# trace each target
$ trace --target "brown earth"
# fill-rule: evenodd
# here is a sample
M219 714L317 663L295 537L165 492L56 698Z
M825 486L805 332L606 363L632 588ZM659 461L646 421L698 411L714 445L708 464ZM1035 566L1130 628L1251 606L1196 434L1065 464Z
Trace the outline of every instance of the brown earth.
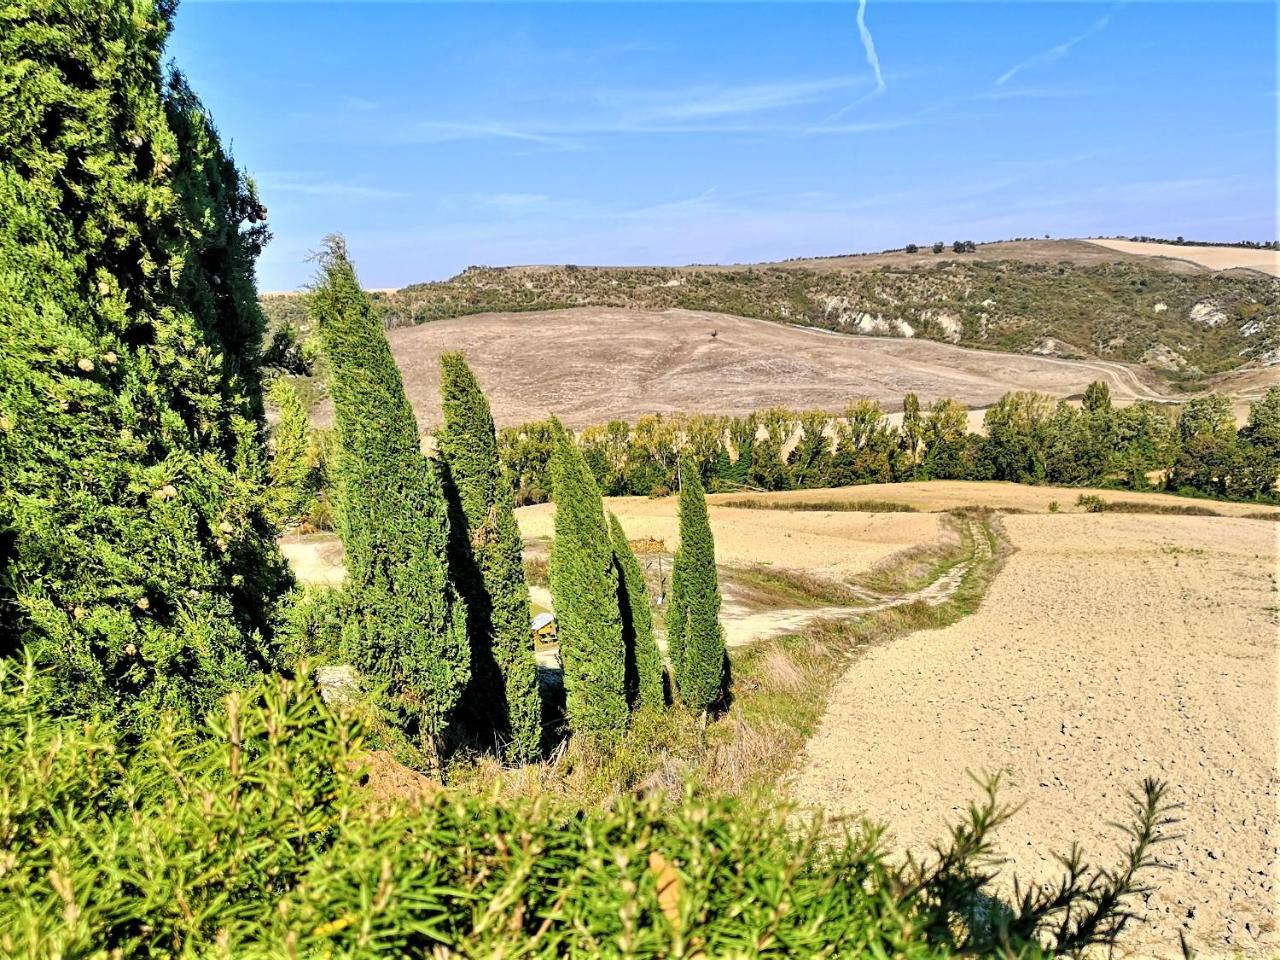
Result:
M922 511L946 511L972 506L1016 512L1047 513L1055 502L1062 513L1085 512L1076 503L1081 495L1097 496L1105 502L1147 504L1154 507L1207 509L1226 517L1244 517L1260 514L1280 515L1280 509L1257 504L1222 502L1157 493L1026 485L997 481L922 481L905 483L874 484L837 488L785 491L765 495L732 493L708 495L710 505L745 498L764 499L773 504L884 501L907 505Z
M489 397L498 426L511 426L555 413L569 426L580 427L617 418L633 421L643 414L684 411L743 415L772 405L838 410L855 397L869 397L894 410L906 392L915 391L925 403L946 395L974 408L989 405L1009 390L1034 390L1059 397L1079 396L1094 379L1106 381L1118 402L1139 398L1168 399L1141 367L1106 361L1080 361L968 349L932 341L840 335L814 329L698 311L577 308L565 310L477 315L392 330L387 334L420 424L427 430L440 421L438 358L446 350L463 350ZM328 424L333 412L327 403L315 412L319 423Z
M1157 852L1172 869L1151 878L1157 890L1139 910L1150 922L1129 935L1127 949L1145 955L1180 957L1179 932L1203 955L1276 955L1280 945L1277 929L1277 526L1264 521L1220 518L1074 514L1007 517L1004 525L1015 549L976 613L943 630L921 632L867 653L840 681L793 784L795 797L832 814L863 815L890 823L901 845L922 854L977 794L970 773L1005 771L1002 798L1023 807L998 833L999 852L1009 859L1002 877L1046 880L1059 874L1050 851L1065 852L1077 840L1103 864L1115 861L1118 834L1107 824L1128 812L1125 794L1146 777L1164 778L1181 810L1180 837Z
M709 512L718 563L723 566L779 566L838 578L860 573L904 549L938 540L943 529L940 517L925 513L816 513L726 508L712 504ZM651 538L662 542L669 553L678 546L677 497L654 499L627 497L606 499L605 507L617 514L629 539ZM525 538L550 539L553 535L554 505L543 504L518 509L515 515Z

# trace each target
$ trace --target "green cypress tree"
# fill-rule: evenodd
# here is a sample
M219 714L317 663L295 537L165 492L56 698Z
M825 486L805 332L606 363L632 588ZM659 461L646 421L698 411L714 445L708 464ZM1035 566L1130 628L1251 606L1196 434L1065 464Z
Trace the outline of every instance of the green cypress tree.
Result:
M727 661L723 630L719 620L721 598L705 495L698 473L686 459L681 465L679 518L680 544L675 557L672 576L672 600L668 615L669 651L673 632L678 638L677 686L682 700L696 710L708 711L721 697L727 677Z
M254 262L267 238L264 208L221 145L210 118L179 75L166 76L162 63L173 3L12 0L0 12L0 435L0 501L6 501L11 540L2 580L22 618L18 643L56 674L55 694L63 710L106 712L131 729L146 727L159 706L202 714L230 689L250 680L275 658L270 630L277 598L288 579L266 511L264 429L258 351L264 323L256 301Z
M268 399L279 415L271 434L272 453L268 474L271 493L270 512L273 521L278 527L285 528L297 523L310 509L316 498L316 469L312 461L313 447L308 415L296 389L287 378L280 376L272 382L268 392Z
M626 652L628 699L635 706L660 710L665 706L661 657L654 635L647 585L643 570L633 551L617 516L610 512L609 517L614 564L619 586L619 606Z
M549 567L550 584L563 665L568 720L572 731L602 743L616 743L625 732L628 716L625 661L617 578L601 495L577 446L559 424L551 466L553 497L556 507L554 534Z
M444 482L451 509L451 548L455 581L467 605L471 652L472 681L465 699L474 718L487 720L507 745L505 755L513 761L535 760L541 745L541 706L536 663L529 628L529 593L523 569L521 536L513 514L513 496L510 481L500 462L495 428L488 401L461 353L446 353L440 358L443 425L437 438Z
M382 327L360 285L341 238L329 238L309 301L330 369L337 443L334 472L338 503L338 526L346 552L352 615L344 626L344 643L357 667L384 685L402 730L426 751L428 762L440 759L441 740L470 674L465 608L448 576L448 512L439 475L421 452L416 422Z

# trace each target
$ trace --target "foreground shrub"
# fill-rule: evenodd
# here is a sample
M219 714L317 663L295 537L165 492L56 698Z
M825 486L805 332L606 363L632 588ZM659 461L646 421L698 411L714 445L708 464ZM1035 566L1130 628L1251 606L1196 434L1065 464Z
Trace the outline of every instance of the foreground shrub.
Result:
M927 866L892 867L874 830L824 844L814 829L795 829L754 803L687 796L673 808L655 799L623 799L609 809L582 812L545 800L501 802L444 790L421 795L415 805L395 804L365 786L358 724L329 712L305 674L235 695L199 729L174 723L127 753L108 729L60 720L48 714L41 677L0 662L0 837L0 950L6 957L107 956L565 957L946 956L961 952L1040 957L1039 937L1060 951L1114 939L1125 925L1161 829L1160 788L1152 784L1139 802L1130 851L1117 871L1090 870L1074 855L1063 883L1029 888L1018 903L1003 904L990 895L990 833L1009 815L990 795L973 809ZM972 921L980 904L988 921Z

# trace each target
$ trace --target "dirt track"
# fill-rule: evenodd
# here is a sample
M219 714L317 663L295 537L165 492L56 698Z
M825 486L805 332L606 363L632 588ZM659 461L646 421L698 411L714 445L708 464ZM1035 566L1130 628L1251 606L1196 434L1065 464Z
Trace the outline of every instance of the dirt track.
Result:
M1105 825L1125 813L1125 793L1147 775L1168 779L1181 810L1183 837L1160 852L1174 870L1154 878L1158 888L1146 909L1151 922L1130 938L1129 947L1149 955L1178 956L1179 931L1204 955L1277 954L1277 918L1276 525L1258 520L1135 515L1008 516L1004 524L1016 549L977 613L944 630L919 633L867 654L840 681L793 786L799 800L837 814L864 814L890 822L902 844L922 853L977 793L967 772L1007 770L1003 799L1026 805L999 834L999 847L1021 877L1046 879L1056 874L1050 851L1064 851L1077 839L1106 863L1115 859L1116 834Z
M1103 361L1075 361L968 349L926 340L850 336L721 314L680 310L638 311L610 308L581 308L543 312L485 314L390 330L388 335L420 424L427 429L439 422L438 357L445 350L463 350L489 396L498 426L518 424L554 413L574 427L658 412L749 413L772 405L839 410L852 398L868 396L893 410L907 391L916 391L924 403L948 395L971 407L989 405L1009 390L1034 390L1060 397L1080 395L1092 380L1104 379L1118 401L1158 396L1134 367ZM316 415L323 423L332 413L323 406Z

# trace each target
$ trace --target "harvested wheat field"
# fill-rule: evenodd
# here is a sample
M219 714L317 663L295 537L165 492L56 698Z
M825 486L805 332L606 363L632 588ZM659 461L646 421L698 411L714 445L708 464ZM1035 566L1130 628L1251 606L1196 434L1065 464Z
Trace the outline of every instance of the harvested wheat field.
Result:
M1095 245L1126 254L1188 262L1217 271L1233 269L1246 269L1258 271L1280 277L1280 251L1242 247L1203 245L1190 245L1107 239L1089 241Z
M946 511L972 506L1015 512L1046 513L1055 503L1059 512L1083 512L1077 501L1083 495L1094 496L1108 504L1129 507L1136 504L1150 510L1197 511L1229 517L1250 517L1269 516L1280 519L1280 509L1266 505L1182 497L1161 493L1026 485L1000 481L922 481L776 492L767 494L731 493L709 495L708 502L714 505L743 499L758 500L774 506L831 504L834 511L865 504L872 513L886 504L896 504L922 511Z
M1276 955L1280 948L1277 920L1277 526L1265 521L1224 518L1073 514L1006 517L1004 524L1014 549L976 613L943 630L918 633L865 654L834 687L828 711L795 776L793 791L800 802L840 815L863 815L889 822L903 845L922 854L978 793L968 773L1005 771L1003 799L1024 806L996 836L1007 868L1027 880L1057 876L1049 851L1066 852L1076 840L1105 864L1115 861L1117 834L1107 823L1126 814L1126 794L1148 776L1166 779L1181 810L1180 838L1158 852L1172 870L1153 879L1157 890L1140 910L1150 922L1131 931L1126 949L1139 955L1180 956L1179 933L1202 955Z
M744 415L773 405L840 410L853 398L867 396L893 410L907 391L916 391L923 403L947 395L971 407L990 405L1008 390L1034 390L1062 398L1081 394L1092 380L1105 380L1117 401L1163 397L1142 368L1108 361L1080 361L969 349L932 341L833 334L819 330L701 311L578 308L563 310L475 315L391 330L387 334L420 425L429 429L440 421L438 356L446 350L463 350L487 393L499 428L556 414L569 426L580 427L616 418L632 421L649 413L702 412ZM333 413L327 403L314 412L318 422L327 423Z
M926 513L832 514L726 508L712 503L709 511L718 564L730 566L763 565L808 571L834 578L860 573L904 549L936 541L943 534L940 517ZM655 499L630 497L605 499L605 508L617 514L630 540L661 540L666 553L673 552L678 544L678 497ZM525 538L552 539L554 523L554 505L543 504L516 510L516 519Z

